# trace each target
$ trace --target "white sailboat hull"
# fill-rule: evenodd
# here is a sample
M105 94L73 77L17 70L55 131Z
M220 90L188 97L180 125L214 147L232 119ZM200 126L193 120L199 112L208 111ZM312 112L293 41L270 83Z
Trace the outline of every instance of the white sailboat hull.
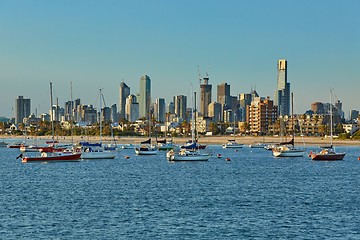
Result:
M273 155L273 156L278 157L303 157L305 152L305 150L300 149L290 148L284 149L280 147L281 148L276 148L272 149Z
M116 153L114 152L108 151L110 152L104 151L100 151L98 152L83 152L81 156L82 159L114 159L116 155Z

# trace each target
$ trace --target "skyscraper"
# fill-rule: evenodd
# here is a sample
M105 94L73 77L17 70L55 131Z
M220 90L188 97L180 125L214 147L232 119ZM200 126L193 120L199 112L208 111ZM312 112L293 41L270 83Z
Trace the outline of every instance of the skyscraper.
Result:
M179 96L174 97L175 109L175 114L176 114L178 118L180 118L184 120L186 120L187 102L187 97L183 95L179 95Z
M137 99L135 95L129 95L126 100L126 104L125 113L126 111L125 117L128 121L133 122L135 122L139 117L139 104L137 103Z
M144 118L148 118L150 109L151 99L151 80L149 76L145 75L143 75L140 79L140 88L139 107L139 117L141 118L146 117Z
M287 61L284 59L280 59L279 61L278 59L277 70L277 88L275 92L275 104L278 108L278 115L282 116L291 114L290 113L290 83L287 82Z
M231 108L231 102L230 89L230 85L227 84L227 83L223 83L219 85L217 85L217 102L221 104L221 117L220 121L223 121L224 115L224 111L230 108Z
M154 106L154 115L156 120L162 123L165 122L165 113L166 115L165 100L162 98L157 98L155 103Z
M130 94L130 89L123 81L120 83L119 94L119 118L121 119L125 118L125 109L126 99Z
M212 100L212 85L208 83L209 79L208 77L204 77L203 80L203 82L204 83L200 84L200 113L205 117L209 116L208 115L208 107Z
M223 83L217 86L217 102L224 106L225 105L230 106L230 101L231 103L230 96L230 85L227 84L227 83Z
M31 103L30 99L24 99L23 96L18 96L18 97L15 101L15 124L22 123L24 118L30 116L31 112Z

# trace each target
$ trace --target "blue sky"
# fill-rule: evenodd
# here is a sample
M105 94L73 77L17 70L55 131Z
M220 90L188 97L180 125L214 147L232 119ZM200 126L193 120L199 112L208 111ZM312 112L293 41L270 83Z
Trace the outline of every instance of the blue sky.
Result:
M277 60L283 58L288 59L288 79L295 97L295 112L304 113L314 101L329 101L329 89L334 88L336 97L342 101L344 110L359 109L360 69L360 0L336 1L332 0L302 1L290 0L286 1L268 0L245 1L239 0L186 0L180 1L162 0L96 1L92 0L62 1L38 0L34 1L0 0L0 116L12 117L15 98L20 95L32 100L32 112L49 112L49 81L53 81L54 95L62 106L70 97L70 81L73 87L73 98L81 98L83 104L98 104L98 90L102 87L107 106L118 102L118 89L122 78L129 85L133 93L138 93L140 75L147 74L152 80L152 98L163 97L168 104L174 95L190 95L191 84L198 90L198 65L203 76L208 72L213 89L213 100L216 100L216 85L226 82L230 84L232 95L249 92L253 86L261 96L274 96L277 75L276 68Z

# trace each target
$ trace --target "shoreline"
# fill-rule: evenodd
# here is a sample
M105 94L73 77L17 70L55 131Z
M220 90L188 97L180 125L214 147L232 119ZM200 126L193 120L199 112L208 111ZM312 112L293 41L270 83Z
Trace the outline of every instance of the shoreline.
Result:
M269 144L275 144L280 142L280 137L266 136L267 137L245 136L201 136L199 139L199 143L203 144L212 145L218 145L226 143L230 139L235 139L239 143L247 145L259 143L259 142ZM330 139L321 137L297 137L295 139L296 145L330 145ZM101 137L77 136L72 137L70 136L60 136L55 138L56 141L69 143L73 140L76 144L81 141L99 141ZM141 141L148 139L148 137L120 136L122 137L115 137L116 144L140 144ZM343 140L333 139L333 146L360 146L360 140ZM38 141L42 141L51 140L51 136L44 136L38 137L28 136L27 139L32 142ZM24 137L16 136L8 136L1 139L0 141L6 142L6 140L15 141L20 141L24 140ZM173 138L173 142L177 144L183 144L187 141L191 139L190 135L188 138L182 137L177 137ZM101 138L104 143L112 143L115 141L110 137L106 136ZM287 137L287 142L292 138ZM155 142L155 137L151 139Z

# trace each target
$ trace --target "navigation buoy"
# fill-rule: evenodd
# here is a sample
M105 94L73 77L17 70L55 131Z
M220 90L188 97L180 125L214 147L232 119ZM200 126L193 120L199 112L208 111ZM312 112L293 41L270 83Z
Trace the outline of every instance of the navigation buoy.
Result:
M131 157L129 156L125 156L125 159L129 159Z
M217 154L217 158L221 158L223 156L221 154Z
M358 160L360 160L360 157L358 157Z
M231 159L230 158L226 158L226 161L231 161Z

